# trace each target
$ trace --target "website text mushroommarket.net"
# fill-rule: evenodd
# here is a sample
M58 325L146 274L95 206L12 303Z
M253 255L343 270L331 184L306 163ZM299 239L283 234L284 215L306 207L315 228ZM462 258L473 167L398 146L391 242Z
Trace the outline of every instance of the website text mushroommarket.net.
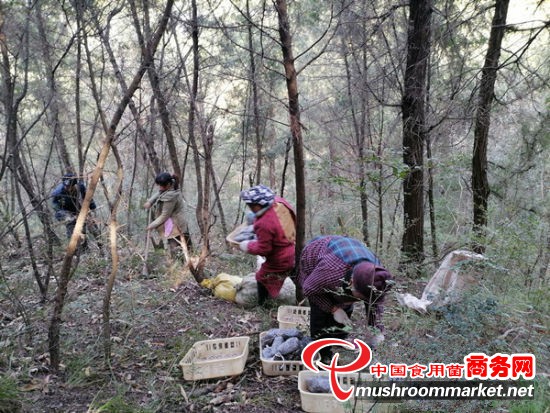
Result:
M534 399L534 384L511 382L463 381L421 381L385 382L369 382L362 386L356 386L353 392L356 398L361 399L377 400L379 402L393 402L403 400L483 400L508 399Z

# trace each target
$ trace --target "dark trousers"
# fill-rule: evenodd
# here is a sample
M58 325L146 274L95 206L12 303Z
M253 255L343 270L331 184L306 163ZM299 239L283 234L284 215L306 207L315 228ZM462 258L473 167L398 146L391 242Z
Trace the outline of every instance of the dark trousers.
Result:
M331 338L346 339L348 335L344 325L334 320L332 313L328 313L311 303L310 314L310 331L312 339ZM320 351L321 360L326 363L330 362L333 353L331 347L324 347ZM353 311L353 305L343 308L350 318Z
M315 340L323 338L332 338L345 339L349 336L344 325L334 320L332 313L327 313L312 303L310 311L310 327L311 337ZM384 296L378 296L376 297L371 297L372 302L364 302L365 313L368 327L376 327L383 333L384 327L381 321L381 315L383 311L383 306ZM325 347L319 352L323 362L329 363L333 353L331 347ZM343 308L350 318L353 311L353 305L349 305Z
M267 289L261 282L257 282L258 300L258 304L259 306L263 305L269 296L268 290Z

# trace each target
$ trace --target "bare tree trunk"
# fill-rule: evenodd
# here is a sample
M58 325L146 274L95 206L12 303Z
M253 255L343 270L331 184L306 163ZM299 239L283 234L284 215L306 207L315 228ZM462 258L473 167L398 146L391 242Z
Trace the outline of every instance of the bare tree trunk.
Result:
M182 182L184 177L180 168L179 159L172 130L170 119L170 115L167 104L167 100L161 89L160 82L154 59L151 59L151 63L147 69L148 78L151 85L156 102L157 102L162 125L165 136L172 167L174 172ZM150 59L147 55L149 51L145 42L144 37L139 24L139 19L134 1L129 1L133 17L134 24L139 43L141 48L143 59ZM147 36L151 31L149 23L149 15L148 2L143 2L144 22L144 31Z
M252 24L252 19L250 13L250 2L247 0L246 5L247 19L248 23L247 27L248 33L248 42L250 65L250 80L252 88L252 100L253 118L254 134L256 142L256 157L255 180L255 184L260 184L262 181L262 175L263 141L260 129L260 122L259 103L257 79L255 53L253 41Z
M204 193L202 211L201 217L204 225L205 231L202 235L203 241L202 249L206 257L210 249L209 244L210 218L210 197L212 173L213 169L212 155L214 136L214 128L211 124L207 124L201 132L204 151Z
M58 285L54 307L48 333L50 360L51 365L54 370L59 369L60 357L60 349L59 342L60 336L61 320L73 258L77 246L77 242L81 234L91 201L104 168L119 123L125 110L138 87L145 72L151 61L146 59L142 63L127 90L123 95L109 125L103 146L93 173L72 235L64 258ZM152 59L167 25L174 2L174 0L167 0L166 6L156 32L152 36L148 43L151 52L146 55Z
M215 202L218 207L218 209L220 216L220 224L222 228L222 232L225 240L225 238L229 233L228 229L222 202L220 198L220 191L223 184L220 186L217 181L216 174L213 163L212 159L210 158L208 163L209 171L212 180L212 184L215 198Z
M49 110L49 122L51 126L53 134L53 138L65 171L75 171L69 156L63 135L60 118L60 103L56 84L54 68L46 31L44 25L41 6L41 2L37 2L35 6L42 50L43 62L45 66L46 76L46 80L48 85L49 95L47 99Z
M33 270L33 274L35 279L38 286L41 297L41 301L45 302L47 298L47 290L48 282L43 281L37 264L33 246L32 237L27 217L27 213L21 196L21 191L19 186L15 184L15 191L16 193L20 211L22 215L23 225L27 242L27 246L29 254L31 266ZM46 274L49 276L49 273Z
M43 227L48 242L57 243L59 239L53 230L49 213L44 203L44 198L38 194L21 157L20 145L25 137L18 139L17 125L18 121L18 112L20 104L26 95L28 88L27 78L28 74L28 35L29 15L27 14L22 44L18 53L22 53L22 64L24 72L12 74L11 70L10 52L0 23L0 44L2 83L1 97L4 103L5 135L4 160L0 169L0 181L8 167L17 181L24 189ZM16 83L19 78L23 79L23 83L19 87ZM15 96L16 88L19 92L19 96ZM0 3L0 18L2 12Z
M490 114L497 74L503 36L504 36L509 0L496 0L488 47L479 88L478 105L475 117L474 140L472 164L473 219L473 230L477 237L473 247L474 251L480 253L485 253L485 239L487 223L487 209L490 190L487 175L487 151L490 122Z
M539 278L541 287L546 285L550 283L549 271L550 261L550 233L546 234L546 238L545 243L543 238L541 248L543 252L541 265L539 271Z
M298 268L301 252L304 246L305 240L305 224L306 202L305 174L302 132L301 128L299 99L297 78L292 47L292 40L286 0L275 0L275 7L278 15L279 33L282 48L283 60L283 64L285 69L288 98L289 103L290 129L293 140L294 161L295 171L296 201L296 215L297 221L296 244L296 269ZM301 290L297 285L296 292L296 297L299 303L304 297Z
M357 91L356 82L353 81L345 44L342 38L342 47L347 79L347 91L353 123L355 138L355 147L357 151L357 158L356 160L358 172L360 202L363 240L367 246L369 243L368 214L367 180L366 177L366 164L365 151L367 130L369 129L367 115L368 111L366 94L368 89L365 84L367 76L366 57L366 51L363 47L360 58L361 66L359 73L362 87ZM354 98L357 94L359 102L356 107ZM362 33L366 32L366 27L363 27Z
M191 31L193 60L192 80L190 86L190 105L188 123L189 143L192 149L196 175L197 187L197 204L195 212L202 239L201 251L198 260L188 261L188 268L199 285L204 278L204 268L206 260L210 253L209 248L209 211L210 173L206 158L208 149L207 126L203 130L197 125L198 111L197 101L199 84L200 63L199 44L199 27L196 0L192 0L191 6L192 8ZM196 129L200 130L203 140L205 165L204 174L201 169L201 156L196 136Z
M438 254L437 239L437 235L435 217L434 192L433 167L431 148L431 140L429 136L427 136L426 145L426 153L428 160L427 174L428 178L428 203L429 207L430 227L432 254L433 258L437 258Z
M196 216L201 234L205 233L205 226L202 217L202 211L204 200L204 191L202 177L200 152L197 144L196 133L196 126L197 104L196 100L198 95L198 85L200 68L199 49L199 34L197 16L197 9L196 0L192 0L192 25L191 34L193 45L193 64L192 81L190 87L190 105L188 123L189 142L193 150L193 156L195 167L197 186L197 197Z
M117 162L117 180L116 197L110 212L109 227L110 242L111 260L112 262L110 274L107 283L103 301L102 314L102 330L104 354L104 359L106 366L110 365L111 359L111 337L110 314L111 295L118 270L119 257L117 251L117 221L116 219L118 206L122 198L123 168L121 159L116 146L111 144L111 148Z
M76 23L77 31L76 36L77 48L75 72L75 94L74 98L75 106L76 140L78 155L79 174L83 174L84 170L84 161L82 132L81 111L80 101L81 97L80 88L81 83L82 61L82 24L81 26L82 18L82 4L80 1L76 0L73 5L75 9L77 18L76 19Z
M402 241L402 264L412 263L419 264L424 260L424 170L423 160L424 144L427 132L425 124L425 106L427 78L427 65L430 48L431 18L432 7L431 0L410 0L409 5L410 12L408 34L407 55L402 104L403 134L403 155L404 163L408 166L409 171L403 182L404 201L403 205L404 219L404 231Z
M381 160L382 156L383 147L381 138L378 143L377 154L376 168L378 172L376 185L377 205L378 220L377 231L376 243L375 250L376 251L383 247L384 239L384 213L385 209L384 202L383 179L383 164Z
M141 139L138 142L142 143L143 151L145 159L148 160L153 169L155 175L162 171L161 170L160 161L157 154L154 143L151 137L153 135L148 133L143 125L142 118L132 98L129 103L129 108L135 120L137 130ZM109 41L109 29L102 29L99 24L96 13L94 13L93 17L96 28L101 38L106 51L109 57L110 62L116 77L124 94L128 87L117 62Z
M428 161L427 171L428 183L428 188L427 192L428 196L428 203L430 223L430 231L432 251L432 255L434 259L438 257L437 239L437 235L435 217L434 192L433 167L432 153L431 142L431 138L429 134L426 134L426 154ZM426 107L428 112L430 106L431 75L430 72L431 60L428 56L427 82L426 101Z

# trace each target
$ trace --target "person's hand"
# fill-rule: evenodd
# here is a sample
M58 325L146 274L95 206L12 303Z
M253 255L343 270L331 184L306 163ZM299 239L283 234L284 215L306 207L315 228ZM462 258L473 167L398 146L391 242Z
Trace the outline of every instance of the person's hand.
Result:
M346 326L351 326L352 323L346 312L341 308L337 308L337 309L333 311L333 316L334 320Z
M251 240L244 240L246 241L241 241L239 244L239 248L244 252L248 252L248 245L250 241Z
M148 202L145 202L143 206L144 209L149 209L151 206L152 205Z

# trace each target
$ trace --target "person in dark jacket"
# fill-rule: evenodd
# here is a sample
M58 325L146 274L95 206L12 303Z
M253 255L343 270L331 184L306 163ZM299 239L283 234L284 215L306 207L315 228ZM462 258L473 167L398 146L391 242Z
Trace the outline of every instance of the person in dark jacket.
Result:
M86 186L77 177L74 173L68 173L62 176L61 183L55 187L51 194L52 202L55 213L55 220L65 223L67 239L71 237L76 224L76 219L81 209L82 202L85 196L86 190ZM82 228L85 234L88 226L90 231L97 239L99 235L99 230L95 223L90 221ZM90 210L96 210L96 205L93 199L90 203Z
M271 189L262 184L241 192L240 198L246 203L253 215L252 221L256 240L244 240L239 243L239 248L246 253L265 257L265 261L256 273L256 277L258 288L258 304L262 305L268 297L274 298L278 296L286 278L292 275L295 263L296 215L290 203L283 198L275 195Z
M380 263L379 259L359 240L342 236L322 236L314 239L305 246L300 257L298 280L304 295L309 301L311 309L310 314L310 331L312 339L329 338L346 339L350 330L353 304L358 301L364 301L367 323L367 333L364 341L373 348L384 340L384 327L381 320L386 294L393 284L393 276ZM324 361L329 361L333 352L328 346L319 352Z

